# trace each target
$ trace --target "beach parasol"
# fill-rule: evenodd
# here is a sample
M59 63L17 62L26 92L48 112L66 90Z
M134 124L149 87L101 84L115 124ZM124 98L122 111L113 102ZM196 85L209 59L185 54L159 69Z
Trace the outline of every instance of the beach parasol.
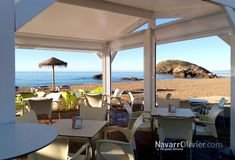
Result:
M54 67L57 66L62 66L67 67L67 62L65 62L56 58L52 57L48 59L40 63L39 62L39 67L48 66L52 66L52 91L55 91L55 80Z

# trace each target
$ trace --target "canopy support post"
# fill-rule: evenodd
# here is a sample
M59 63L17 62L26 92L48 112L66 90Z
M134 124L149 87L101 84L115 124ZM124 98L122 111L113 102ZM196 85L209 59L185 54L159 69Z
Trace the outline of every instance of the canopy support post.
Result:
M230 148L233 152L234 155L235 153L235 135L234 137L235 133L235 37L234 33L230 36L231 52L231 90L230 88L231 92L231 100L230 105L231 103L230 110Z
M103 88L103 92L106 96L106 103L108 106L108 110L110 110L110 105L107 104L110 104L111 88L111 76L112 78L111 73L111 53L108 43L104 48L102 54L102 80ZM108 111L107 117L107 121L110 121L110 112Z
M152 20L148 22L149 26L149 28L145 31L144 50L144 110L147 111L151 111L151 107L155 107L156 102L156 42L154 30L155 26L155 20Z
M111 52L109 48L109 45L106 45L106 47L104 47L102 55L102 81L103 85L104 93L105 94L110 96L111 94Z
M0 56L1 54L0 63L0 76L1 74L0 83L0 124L14 122L15 120L15 45L15 30L14 11L15 5L13 0L1 0L0 3Z

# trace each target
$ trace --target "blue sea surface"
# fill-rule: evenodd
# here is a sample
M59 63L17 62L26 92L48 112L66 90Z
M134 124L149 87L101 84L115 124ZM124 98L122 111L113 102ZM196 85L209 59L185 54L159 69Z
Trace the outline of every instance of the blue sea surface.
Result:
M230 74L230 70L220 70L218 71L211 71L214 73L218 76L225 77L230 77L231 73Z
M65 85L82 84L93 84L102 83L102 80L97 80L92 78L95 74L100 74L100 72L55 72L55 82L57 86ZM51 84L51 76L52 78L51 72L16 72L16 86L23 87L27 87L46 86L50 86ZM142 79L144 75L143 72L112 72L112 82L126 82L129 80L122 80L123 77L136 77ZM157 80L164 79L174 79L174 76L172 75L157 74L156 78ZM228 77L230 76L230 71L218 71L213 72L215 73L219 76Z

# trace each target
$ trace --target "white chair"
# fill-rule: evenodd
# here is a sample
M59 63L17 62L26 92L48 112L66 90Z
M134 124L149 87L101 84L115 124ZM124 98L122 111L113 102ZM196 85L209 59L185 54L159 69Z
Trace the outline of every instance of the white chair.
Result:
M217 104L210 109L208 114L206 115L197 115L199 118L199 120L195 122L195 135L199 135L212 136L216 138L217 139L218 137L216 128L215 123L216 119L218 116L223 110L224 109L220 108Z
M89 107L97 108L101 108L103 105L103 97L102 93L97 93L99 94L95 93L88 93L90 94L86 94L84 95L86 100L87 105L91 106Z
M100 108L96 107L91 107L88 105L81 105L80 108L80 115L82 119L86 120L90 120L105 121L107 120L107 110L108 112L107 106L104 106ZM81 143L83 143L87 142L87 138L75 137L70 137L70 141ZM93 139L103 139L104 137L104 132L106 132L106 128L105 128L99 132Z
M80 115L83 119L88 120L106 120L107 118L107 110L108 110L107 106L99 107L101 108L97 107L91 107L88 105L81 105L80 108Z
M77 99L77 104L78 106L77 107L79 108L82 102L83 103L84 103L84 99L85 100L83 96L82 97L82 93L78 90L77 90L73 91L73 92Z
M122 94L124 91L123 90L115 89L113 96L112 94L110 101L111 99L111 104L116 105L120 105L121 103L121 98Z
M114 92L113 97L119 97L120 98L122 96L123 90L118 89L116 88Z
M189 117L185 118L168 117L160 116L161 115L157 116L158 122L158 130L159 140L160 142L164 142L166 138L174 139L175 140L179 140L192 141L193 131L192 127L193 121L193 117ZM191 150L189 147L189 158L190 160L192 159L191 154ZM162 159L162 153L160 153L160 159Z
M59 109L60 98L61 96L61 92L57 92L53 93L50 93L45 96L47 98L51 99L52 97L52 110L55 111Z
M126 137L128 141L129 142L125 142L113 140L97 140L97 160L106 159L104 160L121 159L125 159L134 160L135 158L134 150L135 146L135 141L134 136L138 128L142 123L143 125L143 115L140 115L136 120L132 128L132 129L116 127L116 131L117 130L123 133Z
M72 92L75 94L76 98L80 99L82 95L81 95L80 91L76 90Z
M90 154L88 150L90 146L90 144L89 143L85 143L75 154L71 154L70 156L69 152L68 139L66 138L58 137L53 143L42 149L34 153L28 155L27 159L30 160L76 160L74 159L79 160L89 159L91 158ZM82 155L81 153L86 150L86 155Z
M128 124L128 128L131 129L134 123L138 117L139 115L143 115L144 117L144 122L139 128L139 130L146 131L150 131L150 132L152 131L152 127L151 122L152 124L152 118L150 114L150 112L144 111L139 111L133 112L131 107L126 101L123 106L126 110L127 110L129 119Z
M46 93L43 91L38 91L35 93L37 96L38 97L44 97Z
M35 112L37 116L43 115L47 115L49 120L50 120L51 123L52 115L52 99L46 99L36 100L30 99L29 102L30 106L30 110L34 110L34 112Z
M227 101L223 96L218 103L219 108L221 108L222 109Z
M128 92L129 98L130 96L131 103L131 107L132 109L134 105L143 105L143 100L137 97L134 97L132 93L130 92Z
M205 115L207 115L210 111L210 109L214 107L215 106L216 106L222 109L227 101L224 97L220 99L218 103L211 106L212 105L209 105L203 104L198 107L193 107L195 108L199 108L199 111L194 113L198 116Z
M53 143L42 149L36 152L29 155L28 155L27 159L30 160L71 160L76 159L80 160L86 159L90 159L90 154L89 150L90 144L88 143L84 144L75 154L70 154L70 156L68 156L68 148L69 150L68 143L68 139L66 138L57 138ZM22 116L20 116L16 117L16 122L19 123L25 122L34 123L38 123L37 117L35 112L32 110L28 112L27 112ZM86 155L81 155L82 152L85 151L86 149Z

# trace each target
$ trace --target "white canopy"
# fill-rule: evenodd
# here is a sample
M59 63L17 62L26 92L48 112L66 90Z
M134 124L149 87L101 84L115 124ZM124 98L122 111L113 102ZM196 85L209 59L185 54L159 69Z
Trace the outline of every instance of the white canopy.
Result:
M162 18L180 18L177 22L161 25L156 28L156 39L159 44L207 36L227 33L231 31L231 29L220 6L199 0L128 0L58 0L38 15L17 31L16 35L16 46L19 48L39 48L75 50L101 51L108 41L111 45L112 50L117 50L143 46L143 32L135 33L131 32L151 19Z

